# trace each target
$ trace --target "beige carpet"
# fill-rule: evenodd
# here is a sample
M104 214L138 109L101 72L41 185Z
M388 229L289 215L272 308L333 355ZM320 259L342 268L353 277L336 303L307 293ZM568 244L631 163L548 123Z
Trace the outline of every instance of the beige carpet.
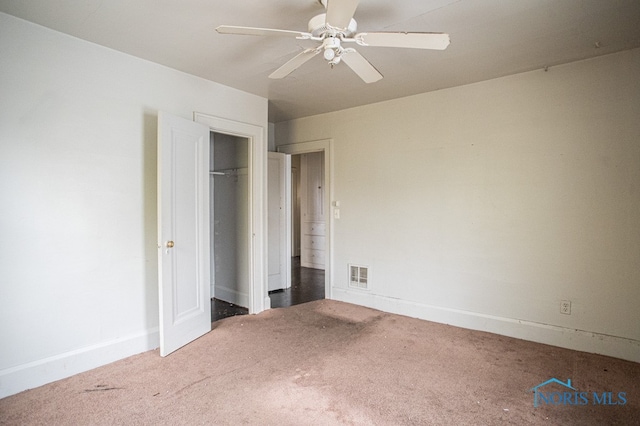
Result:
M0 400L0 424L39 424L55 425L102 424L156 424L352 425L491 425L496 424L587 425L640 424L640 364L594 355L398 316L339 302L324 300L282 309L275 309L256 316L233 317L215 323L212 332L166 358L160 358L157 351L151 351L51 384ZM535 409L533 387L552 378L567 382L590 399L584 405L542 403ZM613 392L612 402L622 402L617 393L624 392L625 405L605 405L591 401L593 393ZM566 388L555 383L543 389L559 398Z

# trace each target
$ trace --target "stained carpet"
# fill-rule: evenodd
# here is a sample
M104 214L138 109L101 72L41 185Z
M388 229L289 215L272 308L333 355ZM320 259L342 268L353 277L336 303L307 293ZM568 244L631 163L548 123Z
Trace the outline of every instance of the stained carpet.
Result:
M399 316L328 299L251 315L236 316L215 322L210 333L163 359L153 350L85 373L0 400L0 424L97 424L330 425L528 425L637 425L640 418L640 364ZM553 378L563 382L571 378L571 386L589 397L588 405L542 403L535 407L533 387ZM565 393L566 388L556 382L545 386L548 395ZM599 396L611 391L611 405L591 401L594 392ZM627 403L619 404L621 391Z

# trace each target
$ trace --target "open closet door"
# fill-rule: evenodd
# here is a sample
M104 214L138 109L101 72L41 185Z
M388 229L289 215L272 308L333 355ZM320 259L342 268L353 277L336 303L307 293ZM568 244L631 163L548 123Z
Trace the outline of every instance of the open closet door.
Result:
M209 210L201 206L209 206L209 128L205 125L160 112L158 118L158 229L159 269L160 355L165 356L210 331L211 323L209 252Z
M291 236L291 156L286 154L269 152L268 157L268 291L284 289L291 287L291 249L289 243Z

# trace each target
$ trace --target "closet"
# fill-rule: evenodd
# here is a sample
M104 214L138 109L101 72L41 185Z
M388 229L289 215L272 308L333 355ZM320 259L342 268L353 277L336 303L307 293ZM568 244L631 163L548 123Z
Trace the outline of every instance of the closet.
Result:
M248 165L249 161L249 141L245 138L212 132L210 138L210 182L211 282L211 297L243 307L250 307L250 249L249 216L250 210Z

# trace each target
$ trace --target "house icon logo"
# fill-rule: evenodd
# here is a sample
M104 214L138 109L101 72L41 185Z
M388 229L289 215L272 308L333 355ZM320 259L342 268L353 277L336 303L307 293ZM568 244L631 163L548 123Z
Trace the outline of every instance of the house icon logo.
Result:
M552 378L530 389L530 391L534 391L534 407L539 407L540 397L547 403L554 398L555 395L560 395L564 398L566 394L573 395L569 392L554 392L550 394L546 394L539 389L553 383L556 383L572 391L578 391L571 384L571 379L567 379L566 383L559 380L555 378Z

